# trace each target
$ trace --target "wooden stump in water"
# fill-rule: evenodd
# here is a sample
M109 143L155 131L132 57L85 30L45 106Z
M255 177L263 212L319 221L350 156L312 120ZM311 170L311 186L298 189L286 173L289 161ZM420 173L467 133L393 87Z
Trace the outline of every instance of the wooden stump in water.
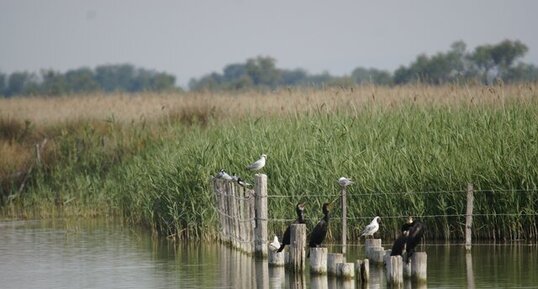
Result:
M363 259L365 260L357 260L355 263L355 267L357 279L362 282L368 282L369 278L369 260L367 259Z
M337 276L342 278L345 279L353 279L355 276L354 263L337 263L336 266L337 272Z
M294 272L303 272L305 267L306 259L305 249L306 247L306 224L292 224L290 228L290 235L289 258L289 268Z
M424 252L415 252L412 257L411 260L411 266L412 276L416 281L421 282L426 282L427 280L427 254Z
M336 276L337 274L337 268L336 264L345 262L344 261L343 254L339 253L329 253L327 256L327 270L329 275Z
M375 264L382 264L383 262L383 258L385 254L384 249L381 245L381 239L366 239L365 242L365 254L368 259Z
M319 247L315 248L310 248L310 271L312 274L319 275L323 275L327 274L327 252L328 252L327 248Z
M386 272L387 282L390 284L398 286L399 285L403 283L403 261L401 256L390 256L387 258L386 267Z

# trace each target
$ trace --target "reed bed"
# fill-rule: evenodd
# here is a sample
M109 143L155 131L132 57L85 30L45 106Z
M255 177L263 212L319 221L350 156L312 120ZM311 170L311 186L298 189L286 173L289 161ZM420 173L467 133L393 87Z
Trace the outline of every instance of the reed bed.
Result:
M383 236L393 237L406 215L427 216L428 238L457 239L462 237L464 218L456 216L465 212L465 188L470 181L479 191L475 197L475 237L489 239L537 239L538 127L538 99L535 85L475 87L456 86L434 87L430 86L334 88L315 90L286 89L267 92L248 92L220 94L202 93L167 95L146 94L142 95L84 96L79 107L74 99L12 99L0 101L1 118L31 125L27 138L3 137L4 147L31 147L40 134L50 138L48 159L35 168L19 198L6 199L19 191L20 183L12 182L4 188L3 215L13 215L13 208L50 208L50 203L61 207L102 208L101 212L121 214L133 223L145 225L164 235L186 238L213 238L217 232L210 177L222 168L238 174L251 181L254 176L243 167L262 153L268 154L268 163L264 171L269 177L269 211L271 232L280 233L287 224L283 220L293 218L293 206L298 201L308 201L307 216L313 224L321 217L321 202L334 199L338 192L336 180L343 175L356 180L348 193L349 232L352 238L377 214L383 218ZM22 158L24 154L5 153L8 149L2 148L2 158ZM339 236L339 219L335 218L330 236Z

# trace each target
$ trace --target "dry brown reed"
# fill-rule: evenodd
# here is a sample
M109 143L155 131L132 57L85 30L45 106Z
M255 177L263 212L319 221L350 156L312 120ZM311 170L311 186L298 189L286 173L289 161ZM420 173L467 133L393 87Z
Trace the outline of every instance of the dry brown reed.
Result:
M388 108L406 104L429 105L498 105L511 100L528 101L536 98L537 84L523 84L503 86L437 86L415 85L391 87L363 86L348 88L337 88L333 87L317 89L297 88L284 88L271 91L213 92L165 93L116 94L108 95L102 94L62 97L37 97L0 99L0 116L21 120L28 120L40 127L57 123L91 119L102 120L112 119L125 123L133 123L165 119L169 117L189 123L196 118L204 120L208 118L233 119L248 116L280 116L322 111L331 112L353 112L365 106L375 105Z

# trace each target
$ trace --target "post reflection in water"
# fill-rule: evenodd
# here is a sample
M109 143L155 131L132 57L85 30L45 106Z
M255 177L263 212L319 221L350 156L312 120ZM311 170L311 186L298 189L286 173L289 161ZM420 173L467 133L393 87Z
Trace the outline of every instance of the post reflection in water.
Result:
M286 271L286 280L289 287L287 288L292 289L304 289L306 288L305 283L305 277L304 273L295 273L291 271Z
M261 289L269 289L269 274L268 263L267 259L256 259L255 263L256 275L256 288Z
M284 289L285 287L285 269L283 266L275 267L271 266L270 268L269 266L269 287L272 289Z
M355 289L355 280L353 279L337 279L337 288L342 289Z
M310 287L313 289L328 289L328 279L327 275L311 275L310 282Z
M475 287L474 275L473 268L472 260L472 256L471 252L466 252L465 256L466 266L467 287L469 289L474 289Z

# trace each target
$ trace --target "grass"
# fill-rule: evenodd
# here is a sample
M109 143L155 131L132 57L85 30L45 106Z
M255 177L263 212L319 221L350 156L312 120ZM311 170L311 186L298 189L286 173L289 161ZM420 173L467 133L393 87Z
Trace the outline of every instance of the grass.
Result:
M59 211L83 215L121 214L131 222L149 227L164 235L173 235L183 238L212 238L216 233L216 216L210 205L213 200L208 178L222 167L251 181L253 176L243 166L265 152L268 157L269 196L283 195L287 198L269 198L270 218L293 218L293 205L300 200L308 200L307 217L314 222L321 217L320 204L338 194L336 180L343 175L353 178L356 183L348 192L350 237L355 238L359 230L377 214L384 219L384 234L392 237L403 219L389 217L412 214L418 216L463 214L465 210L465 191L468 181L484 192L475 193L475 213L485 215L475 217L475 234L477 238L498 239L536 239L538 160L538 106L535 85L501 87L414 86L393 88L361 87L352 89L288 90L226 94L199 93L174 95L86 96L78 103L75 99L16 99L0 100L1 132L3 215L7 217L46 217ZM464 217L427 218L430 238L462 238ZM45 137L48 141L41 162L36 166L34 148ZM286 224L271 221L270 232L282 232ZM29 175L24 189L19 192L23 175ZM338 237L338 222L336 218L331 234ZM427 191L448 191L434 194L413 194ZM23 172L19 178L13 177L18 171Z

